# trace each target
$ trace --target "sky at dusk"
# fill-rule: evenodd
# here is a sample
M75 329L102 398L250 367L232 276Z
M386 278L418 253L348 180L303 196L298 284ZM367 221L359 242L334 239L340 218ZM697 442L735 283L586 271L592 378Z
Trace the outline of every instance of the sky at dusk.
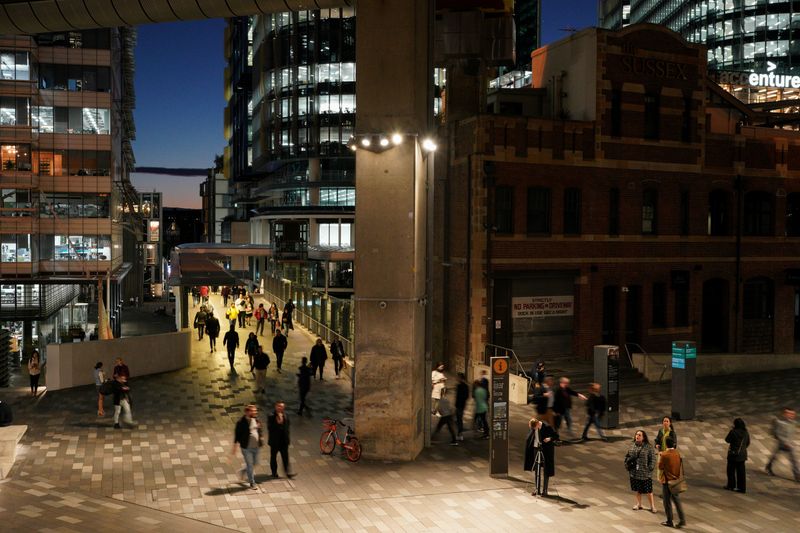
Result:
M207 168L213 165L214 155L222 153L225 142L223 134L223 112L225 105L223 85L225 62L223 46L224 20L217 20L143 25L138 27L138 42L136 50L136 106L135 115L137 138L133 145L137 163L141 167ZM581 29L597 24L597 0L542 0L542 43L546 44L569 35L567 28ZM141 192L156 190L164 192L164 205L170 207L200 208L199 184L204 178L133 173L133 185Z

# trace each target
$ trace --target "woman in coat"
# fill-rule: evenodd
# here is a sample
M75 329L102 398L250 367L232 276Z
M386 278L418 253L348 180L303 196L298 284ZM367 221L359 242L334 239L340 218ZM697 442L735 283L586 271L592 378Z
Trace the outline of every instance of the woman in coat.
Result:
M631 490L635 492L635 503L633 510L642 510L642 494L647 494L650 506L649 511L653 513L657 512L655 508L652 486L652 474L656 464L656 460L655 451L649 440L645 431L640 430L635 433L634 441L625 456L625 464L630 477L630 484Z
M541 496L547 496L549 478L555 475L555 443L558 439L558 436L554 429L537 418L532 418L529 422L529 432L526 438L524 457L524 471L530 471L534 469L537 452L541 448L544 461L544 467L542 471L544 475L541 486L542 488ZM536 495L536 489L531 495Z
M33 351L28 361L27 365L30 381L31 396L36 396L38 392L38 387L41 370L41 366L40 356L38 350L33 350Z
M671 435L677 449L678 438L673 426L671 418L669 416L665 416L662 420L662 426L657 435L655 443L655 447L658 452L662 452L666 450L666 438Z
M727 483L724 488L728 490L734 490L741 493L746 493L746 478L745 463L747 460L747 449L750 443L750 438L744 421L740 418L736 418L733 423L733 427L729 432L725 439L729 446L727 458Z

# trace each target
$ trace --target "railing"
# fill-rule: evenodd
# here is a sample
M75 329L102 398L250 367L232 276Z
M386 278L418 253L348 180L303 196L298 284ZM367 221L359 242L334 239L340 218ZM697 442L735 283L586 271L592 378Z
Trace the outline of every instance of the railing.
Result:
M484 351L484 362L488 367L490 363L490 357L508 357L511 359L514 366L514 371L516 374L524 377L530 381L531 377L526 373L521 363L513 349L491 344L486 344Z
M662 370L658 380L660 385L663 381L664 376L668 367L666 363L661 363L654 359L642 346L637 343L626 343L624 346L631 368L635 368L633 363L631 350L628 348L631 347L637 349L636 353L640 353L644 355L646 359L656 366L662 366Z

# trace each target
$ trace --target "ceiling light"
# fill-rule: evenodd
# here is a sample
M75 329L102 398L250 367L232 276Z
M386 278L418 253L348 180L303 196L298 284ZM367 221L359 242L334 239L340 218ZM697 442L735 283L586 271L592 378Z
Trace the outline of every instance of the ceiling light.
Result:
M370 146L371 144L370 138L364 137L361 141L362 146L366 148Z
M389 139L382 137L379 142L379 143L381 147L385 147L389 145Z
M427 151L428 152L433 152L437 149L437 145L436 144L432 139L428 138L427 138L423 140L422 145L423 150Z
M398 133L396 133L392 135L392 142L394 145L398 145L402 143L403 141L403 136Z

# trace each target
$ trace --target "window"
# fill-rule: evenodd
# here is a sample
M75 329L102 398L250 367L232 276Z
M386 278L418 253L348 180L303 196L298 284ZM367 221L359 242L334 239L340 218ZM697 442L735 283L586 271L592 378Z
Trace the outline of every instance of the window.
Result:
M644 138L657 140L659 138L660 120L660 97L658 93L654 91L649 91L645 94L644 101Z
M609 191L609 212L608 217L609 225L608 232L609 236L619 236L619 188L611 188Z
M323 188L320 189L320 206L355 206L355 188Z
M714 190L709 195L708 228L708 235L715 236L729 235L729 196L726 190Z
M0 215L9 216L30 216L31 202L31 192L27 189L1 189L0 193L2 200Z
M527 234L550 234L550 189L546 188L534 187L528 188L527 197Z
M30 71L29 56L28 52L20 52L2 51L0 54L0 77L4 80L30 80Z
M0 98L0 126L28 126L30 121L29 118L30 111L28 98L17 98L8 96L4 96Z
M513 196L514 188L509 186L499 186L495 188L495 223L496 232L500 234L514 234L514 229Z
M667 305L667 284L662 282L655 282L652 287L653 292L652 297L652 327L666 327Z
M643 192L642 207L642 234L647 235L653 235L657 234L657 215L658 193L655 189L647 189Z
M577 188L568 188L564 190L564 209L563 213L564 235L581 235L581 191Z
M749 236L768 236L773 234L773 222L774 218L773 211L773 202L772 195L763 191L750 191L744 195L744 210L743 233Z
M614 137L618 137L622 136L622 108L621 103L622 97L622 93L620 89L613 89L611 95L611 135Z
M785 226L786 236L795 237L800 235L800 193L790 193L787 195L786 208L786 217Z
M11 262L32 262L31 234L4 234L0 236L0 262L6 263Z
M688 236L690 232L690 196L689 191L680 191L680 210L679 214L680 218L680 235Z
M45 252L51 250L50 244L42 246L42 259L46 260L65 261L84 261L111 260L111 238L107 235L85 235L71 236L57 235L53 236L45 235L42 240L52 242L52 257L45 256Z
M8 145L4 144L0 146L0 159L2 166L2 171L11 171L16 170L27 171L31 171L31 158L29 145Z
M755 278L745 282L743 289L743 319L773 319L773 305L774 301L773 284L771 280L766 278Z
M335 246L346 247L351 246L351 239L352 223L324 222L318 224L319 230L319 246Z

